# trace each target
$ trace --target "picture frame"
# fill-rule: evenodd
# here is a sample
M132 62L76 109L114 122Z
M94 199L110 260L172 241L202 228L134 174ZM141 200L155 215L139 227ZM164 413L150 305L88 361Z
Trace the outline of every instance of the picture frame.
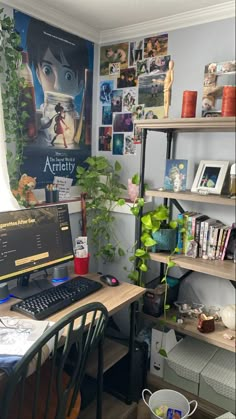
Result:
M199 164L194 180L191 190L191 192L196 192L204 194L208 194L208 193L220 195L224 184L229 165L229 161L217 161L209 160L211 161L201 160Z
M186 191L187 173L188 162L187 160L179 159L167 159L166 162L165 172L164 179L164 189L176 192L182 191Z

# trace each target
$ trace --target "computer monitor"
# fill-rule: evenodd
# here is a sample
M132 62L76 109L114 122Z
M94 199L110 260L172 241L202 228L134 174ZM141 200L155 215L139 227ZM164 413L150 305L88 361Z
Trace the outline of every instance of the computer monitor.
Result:
M74 256L73 249L68 208L67 204L60 204L58 205L32 208L6 212L0 212L0 283L5 282L17 278L17 286L9 291L12 295L19 298L23 298L36 293L43 289L53 286L48 280L29 281L30 274L72 260Z

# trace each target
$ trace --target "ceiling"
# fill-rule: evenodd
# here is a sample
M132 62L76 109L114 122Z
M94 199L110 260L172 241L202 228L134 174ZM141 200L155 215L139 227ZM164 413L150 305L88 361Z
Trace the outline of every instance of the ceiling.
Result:
M141 32L150 34L167 30L175 29L179 27L189 26L230 17L235 15L235 2L232 0L39 0L2 0L6 5L22 11L38 18L44 20L82 36L100 43L104 41L118 39L127 39Z

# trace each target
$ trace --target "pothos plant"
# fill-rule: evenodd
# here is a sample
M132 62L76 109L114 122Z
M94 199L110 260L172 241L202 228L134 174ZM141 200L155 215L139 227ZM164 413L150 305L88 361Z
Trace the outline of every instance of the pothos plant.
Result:
M26 82L24 78L20 76L19 70L21 65L21 40L20 36L16 31L14 25L14 19L8 16L4 13L4 9L0 9L0 79L1 85L4 120L6 136L7 150L7 162L11 188L15 188L20 174L20 168L23 161L23 150L26 139L26 135L24 131L24 126L30 115L25 111L27 104L22 98L22 91L25 90ZM24 95L25 99L27 94Z
M121 183L119 174L121 170L121 166L117 160L113 166L104 156L96 156L94 157L88 157L84 162L86 167L78 166L76 170L77 183L86 202L86 223L88 232L95 251L95 257L101 257L104 263L113 261L116 256L124 256L125 253L118 240L115 231L115 218L112 211L117 204L123 204L125 201L121 196L126 187Z
M169 208L164 205L158 205L153 211L149 211L141 217L141 235L140 240L141 244L138 248L136 242L134 246L134 254L129 259L133 264L133 268L129 273L128 277L137 285L144 286L143 277L142 279L143 273L148 271L148 262L150 259L150 251L158 242L151 236L162 227L173 229L178 229L181 234L185 233L185 229L183 224L183 220L169 220ZM164 290L164 305L163 309L164 313L164 320L166 320L166 314L170 307L167 303L168 283L168 274L169 270L176 265L173 259L174 254L180 253L179 247L175 247L167 259L166 267L163 278L161 279L161 283L165 285ZM136 197L130 209L132 213L137 217L140 215L140 211L144 204L144 199ZM140 181L139 176L136 174L132 179L132 183L138 185Z

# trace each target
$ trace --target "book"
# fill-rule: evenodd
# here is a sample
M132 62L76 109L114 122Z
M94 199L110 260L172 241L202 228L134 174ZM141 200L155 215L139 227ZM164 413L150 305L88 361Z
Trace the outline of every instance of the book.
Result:
M226 250L228 245L232 230L233 226L234 225L230 226L227 232L227 233L223 249L221 257L222 262L225 258Z
M180 221L180 224L178 224L177 235L177 246L179 250L178 254L182 254L183 252L183 231L182 233L183 226L183 222L184 218L182 213L179 213L177 217L178 221Z
M209 233L208 247L207 250L208 259L213 260L215 259L215 254L217 241L219 229L221 228L223 224L221 223L217 223L215 224L210 226Z
M208 217L209 218L208 216L203 214L196 218L195 234L194 239L197 244L198 247L197 254L199 257L200 240L200 236L201 222L205 221Z
M183 224L185 231L183 235L183 254L186 255L189 241L192 239L192 220L191 216L197 213L190 211L185 211L183 214L184 223Z
M202 257L203 253L203 245L204 233L205 225L205 221L201 221L200 224L199 240L198 245L198 256L201 257ZM207 219L209 218L208 216Z
M227 235L230 228L229 226L225 226L227 227L224 229L222 237L220 246L219 259L222 260L221 257L222 259L223 250L224 248Z
M4 355L23 356L30 347L44 332L52 323L48 321L40 321L29 319L25 319L14 317L0 317L0 357Z
M224 230L226 227L224 224L220 229L218 237L217 245L216 249L215 258L217 261L219 258L220 250L222 239L222 235L223 237Z
M209 218L204 222L203 231L202 252L202 258L204 259L208 259L208 253L207 255L209 239L210 230L210 226L215 225L221 221L211 218Z

